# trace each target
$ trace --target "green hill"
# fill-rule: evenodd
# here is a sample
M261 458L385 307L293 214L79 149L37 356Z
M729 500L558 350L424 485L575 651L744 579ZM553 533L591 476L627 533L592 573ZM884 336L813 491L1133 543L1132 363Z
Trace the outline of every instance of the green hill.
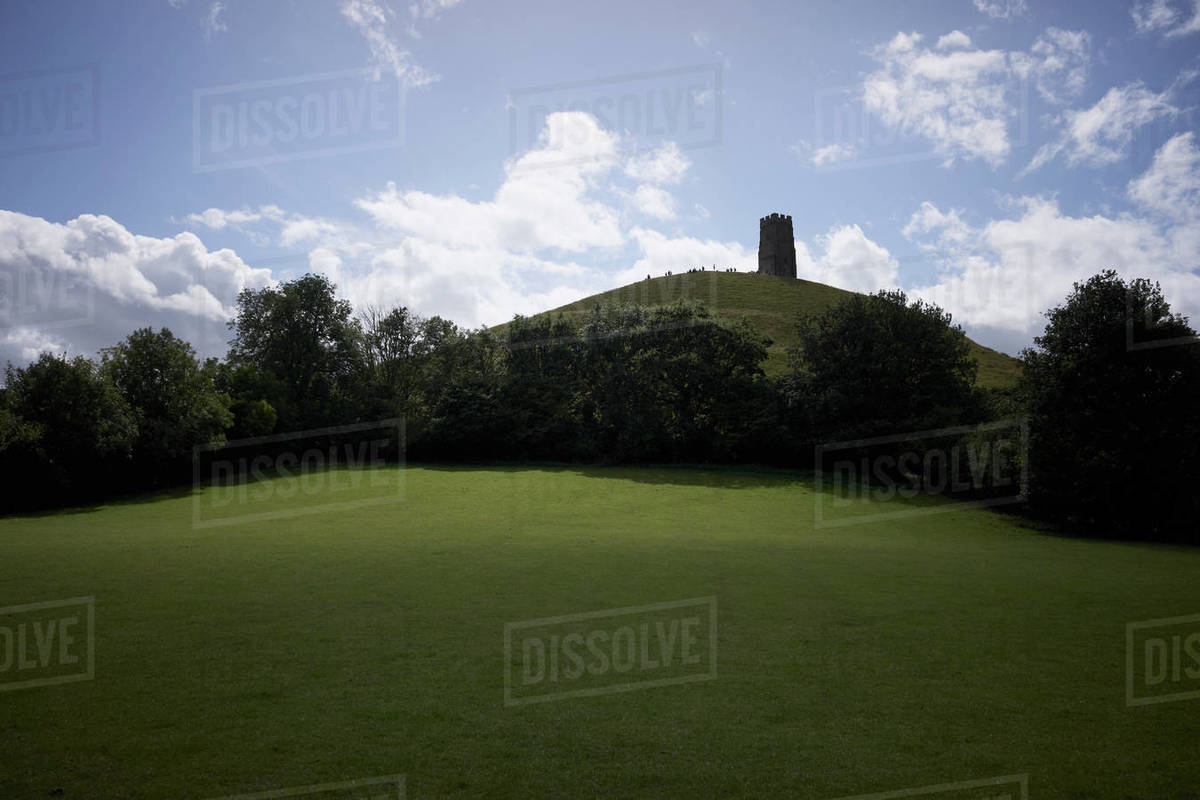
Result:
M780 374L786 369L787 349L797 341L794 326L795 314L815 314L851 296L851 292L816 282L753 274L706 271L654 278L594 295L544 313L555 315L560 313L579 322L596 303L623 303L654 306L669 303L682 297L702 302L719 317L728 318L744 317L773 341L763 368L770 375ZM1014 385L1020 373L1020 363L1017 359L971 341L971 349L979 364L978 383L985 387L1004 387ZM496 325L497 332L504 329Z

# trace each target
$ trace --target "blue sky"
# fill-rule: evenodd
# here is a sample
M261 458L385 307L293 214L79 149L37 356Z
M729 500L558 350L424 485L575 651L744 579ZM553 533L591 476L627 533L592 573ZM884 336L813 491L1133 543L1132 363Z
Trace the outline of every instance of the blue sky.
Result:
M940 303L983 343L1014 353L1040 331L1040 313L1063 298L1073 282L1107 267L1160 280L1174 307L1200 314L1200 142L1196 142L1200 25L1198 0L1095 3L1034 0L931 0L882 2L626 3L334 0L149 0L116 4L10 0L0 8L0 281L0 358L23 362L45 349L90 354L142 325L167 325L208 354L223 353L224 325L237 291L317 270L331 275L355 304L402 304L467 325L493 324L653 274L703 263L753 270L759 217L775 210L793 215L800 275L860 291L896 286ZM234 128L219 128L255 102L265 103L262 146L232 146ZM315 96L308 132L285 144L283 118ZM371 124L336 133L341 99L345 120L375 101Z

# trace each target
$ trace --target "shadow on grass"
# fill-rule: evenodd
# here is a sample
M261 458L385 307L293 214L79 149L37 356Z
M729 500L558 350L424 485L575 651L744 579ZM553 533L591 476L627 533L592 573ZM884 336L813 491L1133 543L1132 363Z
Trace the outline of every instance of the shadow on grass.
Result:
M583 465L566 462L490 463L468 462L407 462L404 467L444 472L571 473L590 478L627 481L644 484L725 489L777 488L796 485L834 501L840 498L839 490L829 478L818 484L814 471L754 465L698 465L676 464L616 465ZM1032 516L1023 504L1004 504L983 508L943 508L956 502L950 498L923 493L910 499L896 497L887 502L918 514L976 510L1000 514L1028 533L1054 538L1106 543L1121 546L1150 546L1193 552L1200 544L1168 539L1102 537ZM98 512L107 507L136 505L189 497L208 489L208 485L198 488L190 484L128 494L66 507L0 513L0 518L29 519Z
M133 492L90 501L83 501L67 506L8 511L0 513L0 519L27 519L98 512L108 507L146 504L171 499L180 499L194 494L196 490L189 484L152 490Z

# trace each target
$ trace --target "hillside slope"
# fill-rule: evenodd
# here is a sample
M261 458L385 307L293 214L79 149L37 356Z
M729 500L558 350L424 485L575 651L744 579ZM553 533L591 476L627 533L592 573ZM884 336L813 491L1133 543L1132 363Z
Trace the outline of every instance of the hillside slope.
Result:
M851 292L811 281L745 273L711 272L707 271L654 278L594 295L544 313L556 316L560 313L579 322L596 303L619 303L655 306L686 298L702 302L719 317L728 318L744 317L773 342L763 366L768 375L778 375L786 369L788 348L796 343L795 314L815 314L851 296ZM971 341L972 353L979 363L978 382L983 387L1004 387L1014 385L1020 373L1020 362L1014 358ZM503 324L493 330L504 330Z

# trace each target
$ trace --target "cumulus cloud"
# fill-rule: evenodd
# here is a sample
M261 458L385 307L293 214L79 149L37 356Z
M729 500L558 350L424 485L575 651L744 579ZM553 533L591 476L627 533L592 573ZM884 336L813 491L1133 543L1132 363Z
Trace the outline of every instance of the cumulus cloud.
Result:
M868 238L857 224L835 226L826 233L816 237L815 246L811 248L804 242L797 241L797 273L799 277L854 291L867 293L898 286L898 261L882 246Z
M572 253L595 247L613 247L623 243L617 212L610 205L589 196L601 177L618 163L617 136L601 129L593 116L580 112L557 112L548 116L538 146L505 166L506 178L491 201L475 203L453 195L438 196L419 191L400 192L392 182L382 191L357 201L358 207L367 212L380 227L455 246L487 247L525 253L550 248ZM583 136L569 135L572 130L584 130Z
M0 360L26 361L45 349L92 355L98 348L116 343L135 328L151 324L169 327L206 355L223 354L227 337L225 326L241 288L267 286L271 280L269 270L250 268L231 249L209 251L195 234L187 232L166 239L135 235L107 216L86 214L61 224L15 212L0 211L0 311Z
M872 53L882 67L865 78L862 95L867 109L876 114L890 127L927 138L949 163L957 159L982 159L993 165L1001 163L1007 156L1011 147L1007 132L1007 120L1014 114L1007 101L1005 83L1009 69L1006 54L999 50L955 50L940 52L921 47L921 35L901 32Z
M388 185L361 196L353 208L359 221L309 217L269 205L228 210L210 208L184 218L200 230L234 232L302 250L277 277L291 276L304 269L328 275L354 304L406 305L423 314L440 314L466 325L495 324L517 313L535 313L613 286L703 265L749 271L757 269L755 242L719 241L654 230L652 221L676 217L674 200L664 189L685 174L672 147L633 158L618 152L618 138L585 113L550 114L536 148L504 164L503 178L491 197L479 201ZM1070 216L1050 197L1024 197L1010 201L1006 216L975 224L962 210L921 203L902 230L938 270L909 292L945 306L979 338L1020 347L1038 328L1041 312L1064 298L1072 283L1108 266L1159 279L1183 313L1192 313L1182 298L1200 298L1195 274L1200 158L1194 135L1183 134L1162 146L1147 172L1129 183L1128 196L1136 211L1116 215ZM207 354L223 353L227 321L240 288L269 285L271 271L251 268L230 250L208 250L194 232L161 239L135 235L107 217L86 215L62 224L10 212L0 212L0 264L14 276L36 276L20 286L9 280L26 304L0 302L0 355L22 361L43 347L91 353L144 324L167 325ZM903 262L856 224L837 224L823 234L796 242L799 276L864 293L904 285ZM56 301L27 310L57 279L61 296L89 298L82 305ZM644 216L630 216L631 200Z
M1012 53L1010 56L1014 73L1023 78L1031 79L1040 95L1046 102L1056 104L1080 95L1085 86L1091 60L1090 52L1091 42L1089 34L1084 31L1071 31L1051 27L1038 37L1028 53Z
M1129 194L1131 199L1146 208L1162 214L1178 222L1200 222L1200 152L1197 148L1194 132L1187 132L1175 136L1163 145L1156 154L1150 168L1141 176L1129 183Z
M641 182L660 184L675 184L681 180L691 163L681 152L677 143L672 141L644 154L635 155L629 160L624 169L625 174Z
M960 30L955 30L938 38L936 45L937 49L963 49L971 47L971 40L969 36Z
M944 212L928 201L924 201L901 231L906 238L913 239L922 234L937 233L938 247L945 249L948 246L957 250L969 241L970 227L961 219L959 210L954 209ZM935 245L925 242L924 246L928 249L933 249Z
M1200 194L1200 155L1192 133L1177 135L1159 149L1149 170L1129 184L1128 195L1136 210L1114 215L1071 216L1062 212L1054 198L1025 196L1011 201L1012 216L975 226L967 225L956 211L944 212L926 201L913 215L903 232L940 260L942 273L932 282L911 292L951 310L957 320L1019 346L1041 330L1044 310L1060 303L1074 284L1110 267L1128 278L1145 277L1159 281L1174 309L1195 318L1200 311L1200 275L1196 275L1196 258L1199 248L1197 199Z
M617 275L616 280L619 285L644 278L647 273L656 276L663 275L669 270L677 273L702 266L722 268L731 267L741 271L753 271L757 269L757 252L738 243L684 236L671 237L661 232L638 226L630 230L630 238L636 245L639 255L633 266Z
M1173 103L1174 85L1161 92L1154 92L1139 81L1122 86L1109 89L1097 103L1086 109L1064 111L1059 120L1060 134L1056 140L1042 146L1021 174L1034 171L1061 154L1071 166L1083 165L1100 166L1117 162L1124 158L1138 128L1160 119L1177 115L1180 111Z
M863 105L892 129L928 140L949 165L958 159L969 160L979 159L995 166L1006 160L1012 148L1008 128L1018 111L1015 100L1020 81L1030 81L1045 101L1057 104L1080 93L1086 82L1090 61L1090 39L1087 33L1048 28L1036 40L1028 52L973 49L970 37L958 29L940 37L933 48L923 47L921 34L901 32L871 53L881 67L865 77L862 89ZM813 162L842 158L848 146L841 144L810 151Z
M638 210L647 215L664 220L676 219L677 215L672 195L659 187L649 184L642 184L637 187L633 197L634 203Z
M616 265L628 265L639 253L626 228L630 209L652 219L676 219L675 200L664 187L679 182L690 164L673 142L646 154L621 154L618 134L602 129L595 118L579 111L549 114L535 148L505 163L503 179L490 198L475 202L452 193L437 194L399 187L393 182L363 195L353 205L366 221L310 217L268 205L230 210L212 208L183 217L185 222L198 228L239 232L257 244L268 243L294 252L268 262L292 276L304 268L328 275L354 304L405 304L424 314L443 314L464 325L495 324L517 313L533 313L611 287ZM307 255L294 253L296 247L307 249Z

